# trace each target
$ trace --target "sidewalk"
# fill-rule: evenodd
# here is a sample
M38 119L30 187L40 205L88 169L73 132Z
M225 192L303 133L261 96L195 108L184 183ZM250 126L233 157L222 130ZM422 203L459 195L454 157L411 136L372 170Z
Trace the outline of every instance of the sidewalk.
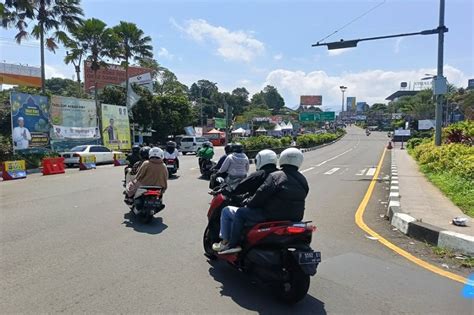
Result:
M415 160L406 151L395 147L392 151L392 179L390 193L390 199L388 215L391 223L404 233L418 239L426 241L434 245L460 250L469 254L474 254L474 219L467 216L421 173ZM452 224L452 219L458 216L468 218L468 227L460 227Z

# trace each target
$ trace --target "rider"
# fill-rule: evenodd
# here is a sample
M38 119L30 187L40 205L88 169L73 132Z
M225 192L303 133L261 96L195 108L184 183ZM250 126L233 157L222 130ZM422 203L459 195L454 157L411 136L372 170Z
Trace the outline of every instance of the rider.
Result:
M243 151L243 145L239 143L232 144L232 154L228 155L218 172L218 174L222 174L227 173L226 181L231 188L235 188L240 181L247 176L249 169L249 160Z
M172 141L168 141L166 144L166 146L164 154L164 159L176 160L176 166L179 170L179 162L178 155L179 153L177 149L176 148L176 143Z
M199 149L197 153L197 155L199 158L199 165L200 169L202 169L204 161L209 160L209 161L213 158L214 154L212 143L208 141L207 141L203 143L202 148Z
M257 171L252 173L246 179L245 177L231 193L235 195L242 195L253 196L257 190L264 182L268 176L270 174L278 170L277 168L278 158L276 152L266 149L259 152L256 156L256 167ZM220 237L224 240L219 243L212 244L215 251L221 251L227 245L231 235L232 222L238 207L228 206L222 210L221 216Z
M163 163L164 154L163 150L157 147L149 149L149 160L142 163L134 180L131 181L127 186L126 192L128 197L132 198L139 186L161 186L164 192L167 188L168 171L166 167Z
M309 188L306 178L298 171L303 162L303 154L299 149L293 148L288 148L281 153L280 158L280 163L281 171L277 171L270 174L262 185L258 189L254 196L249 199L247 203L247 207L239 208L236 213L232 225L230 239L228 245L221 248L220 254L227 254L241 251L241 247L238 246L245 223L249 221L253 223L268 221L301 221L304 215L305 201Z
M139 156L140 154L140 160L134 164L130 173L132 175L136 175L140 167L143 163L145 161L149 159L149 152L151 148L149 146L145 146L141 148L140 151Z
M127 168L131 168L136 162L140 161L140 147L137 145L133 145L132 149L132 153L127 156L128 165Z
M225 153L218 161L217 163L212 169L215 173L211 175L209 184L209 188L212 189L217 186L216 182L216 178L219 177L225 178L228 174L219 174L217 173L218 171L221 167L228 155L232 154L232 144L227 144L224 149Z

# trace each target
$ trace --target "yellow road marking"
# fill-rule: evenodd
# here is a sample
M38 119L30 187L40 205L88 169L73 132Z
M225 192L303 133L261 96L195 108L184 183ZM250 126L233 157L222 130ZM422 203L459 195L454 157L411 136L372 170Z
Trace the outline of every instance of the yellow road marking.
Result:
M373 192L378 176L380 172L383 161L386 153L386 148L383 152L375 173L364 197L359 206L355 215L355 221L358 226L367 233L371 236L377 238L380 243L381 243L395 252L421 267L426 269L439 275L446 277L450 279L464 284L468 282L468 279L437 267L416 257L404 250L398 247L381 236L366 225L363 219L363 215Z

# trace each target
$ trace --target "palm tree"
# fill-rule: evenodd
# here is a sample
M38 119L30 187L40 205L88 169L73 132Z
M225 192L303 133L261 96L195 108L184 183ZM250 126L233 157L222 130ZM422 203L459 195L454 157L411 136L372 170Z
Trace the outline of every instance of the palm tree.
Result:
M80 75L81 69L81 65L83 58L85 54L85 48L81 46L74 40L70 40L67 44L65 44L66 48L68 49L65 56L64 61L67 65L68 64L72 63L75 69L77 79L78 87L78 95L80 98L82 94L81 79Z
M116 59L122 60L122 65L125 69L126 75L126 88L128 93L129 77L128 72L130 60L139 61L144 58L152 58L153 56L151 42L151 38L148 36L144 36L144 32L135 25L137 24L121 21L120 24L114 27L113 31L116 35L118 39L118 44L117 48L114 52Z
M41 72L42 84L42 92L45 93L45 71L44 46L54 53L60 43L66 43L69 39L66 31L72 31L82 23L83 12L80 6L80 0L6 0L0 9L2 10L2 25L4 28L15 27L19 30L15 37L19 44L31 35L35 38L40 40ZM33 22L33 26L29 24L29 21ZM32 27L30 31L28 29L30 25Z

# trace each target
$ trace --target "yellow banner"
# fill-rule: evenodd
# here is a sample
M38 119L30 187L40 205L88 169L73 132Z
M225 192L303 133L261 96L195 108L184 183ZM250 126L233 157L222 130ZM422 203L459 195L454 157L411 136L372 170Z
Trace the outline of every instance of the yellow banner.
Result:
M108 148L112 150L127 150L131 149L131 142L129 120L128 111L125 106L111 105L107 104L102 104L102 134L104 145Z
M81 155L80 160L82 161L80 162L84 164L91 163L96 163L96 157L93 155Z
M5 171L8 172L21 171L25 171L26 169L25 161L23 160L18 160L14 161L8 161L4 162Z
M114 159L117 160L126 160L127 156L127 154L123 153L115 153L114 155Z

